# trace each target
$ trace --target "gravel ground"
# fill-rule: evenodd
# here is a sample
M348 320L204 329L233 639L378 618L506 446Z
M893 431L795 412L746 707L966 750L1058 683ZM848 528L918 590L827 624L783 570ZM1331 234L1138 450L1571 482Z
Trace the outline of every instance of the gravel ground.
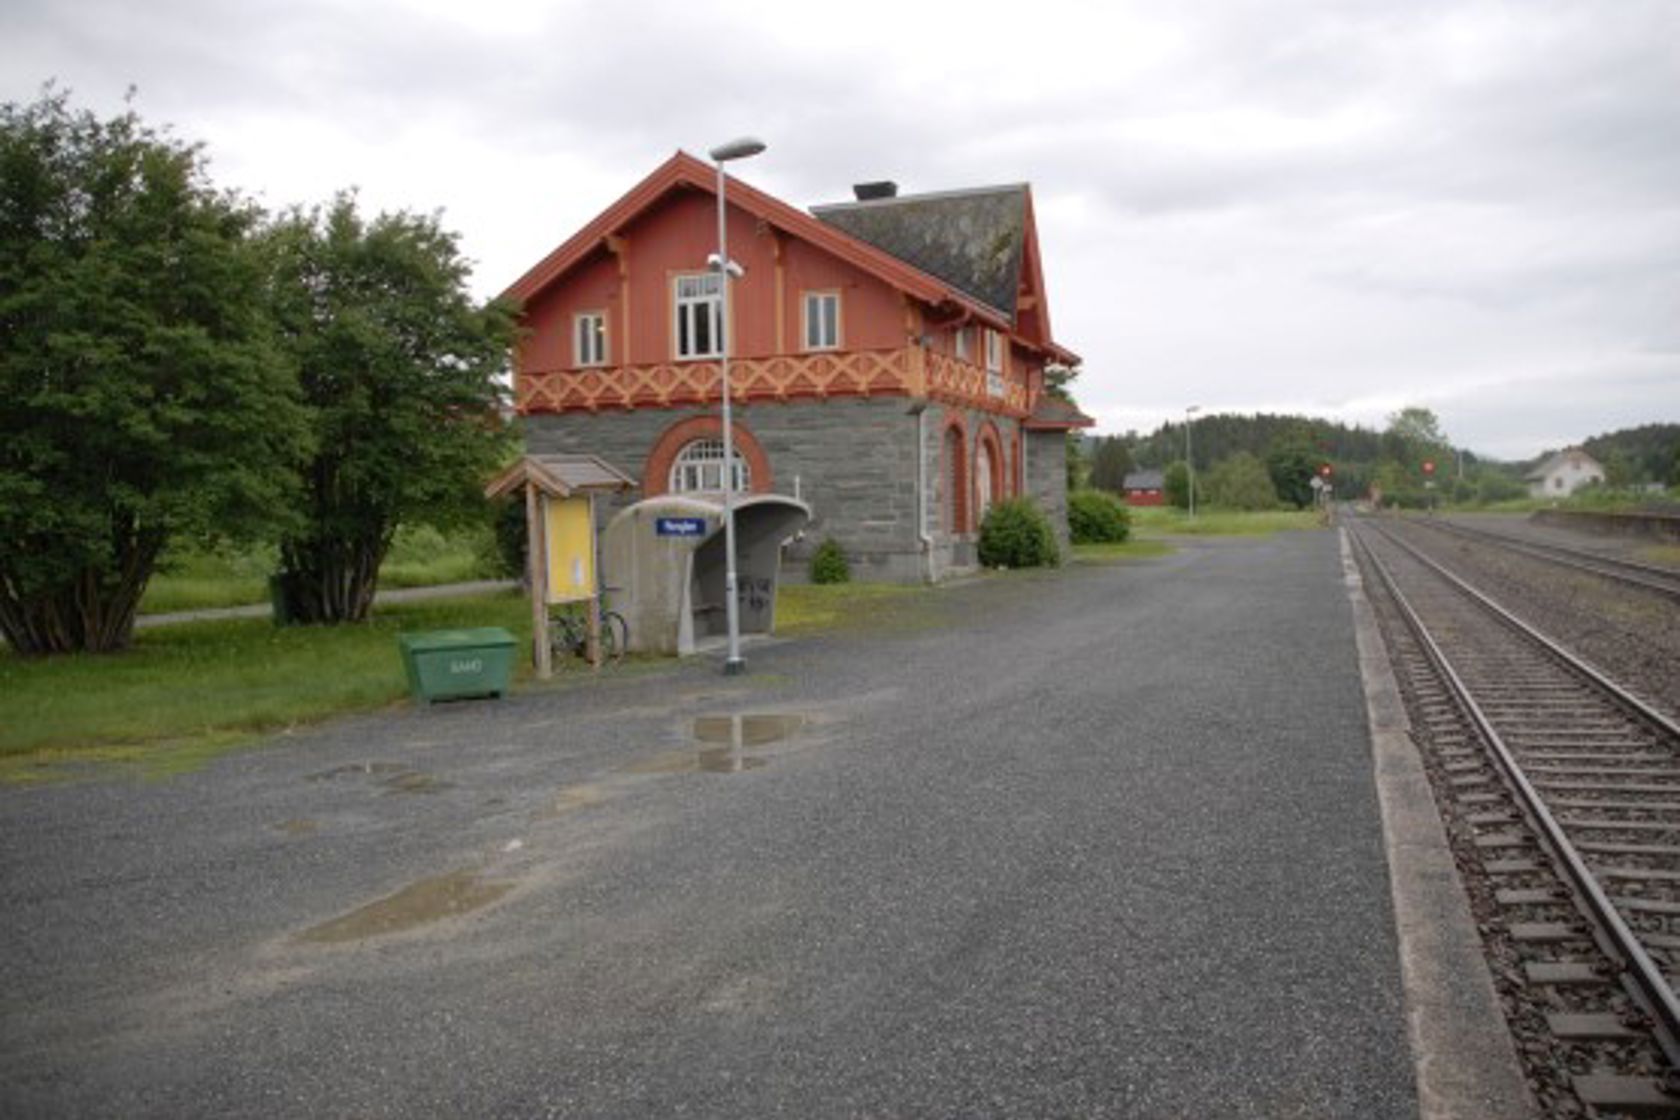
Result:
M1674 718L1680 715L1680 601L1494 546L1438 532L1416 519L1384 522L1414 544L1546 634L1553 637ZM1544 539L1557 540L1557 533L1547 532ZM1579 534L1563 534L1574 539L1580 548Z
M508 700L382 713L291 736L164 783L102 782L0 793L0 1114L49 1116L770 1115L1399 1117L1417 1114L1360 682L1333 533L1199 543L1156 561L994 579L939 593L928 607L866 622L884 631L752 647L746 677L721 678L714 663L616 673L596 685L524 690ZM787 737L734 749L694 741L695 717L781 714Z

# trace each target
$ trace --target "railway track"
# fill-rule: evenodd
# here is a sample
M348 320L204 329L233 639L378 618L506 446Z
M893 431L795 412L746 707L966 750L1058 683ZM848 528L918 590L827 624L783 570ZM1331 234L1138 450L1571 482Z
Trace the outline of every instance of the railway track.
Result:
M1544 542L1516 538L1506 534L1435 518L1413 518L1411 522L1467 539L1488 544L1579 571L1583 571L1680 600L1680 570L1613 557L1590 551Z
M1680 1117L1680 882L1680 726L1515 617L1432 559L1369 520L1350 531L1371 581L1380 590L1391 655L1466 879L1475 881L1484 933L1511 1006L1522 1009L1512 1022L1542 1102L1557 1115Z

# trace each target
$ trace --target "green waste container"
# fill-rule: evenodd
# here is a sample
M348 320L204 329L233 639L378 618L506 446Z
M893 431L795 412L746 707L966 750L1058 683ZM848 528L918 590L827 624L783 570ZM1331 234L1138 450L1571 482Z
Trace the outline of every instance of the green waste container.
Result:
M476 628L468 629L406 633L398 636L409 686L416 699L429 702L445 699L482 696L503 696L509 689L516 638L504 628Z

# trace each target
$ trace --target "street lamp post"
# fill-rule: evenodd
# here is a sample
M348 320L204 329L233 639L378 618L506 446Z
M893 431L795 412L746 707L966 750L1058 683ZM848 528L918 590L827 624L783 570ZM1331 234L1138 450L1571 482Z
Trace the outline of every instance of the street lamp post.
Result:
M724 164L729 161L753 157L766 149L766 145L756 138L744 137L710 149L709 154L716 164L718 251L714 262L720 276L722 320L719 331L720 369L724 455L724 518L725 522L727 653L724 669L725 676L745 672L745 663L740 653L734 502L735 474L729 358L731 329L730 308L730 283L733 267L728 255L726 232L726 187Z
M1193 415L1200 411L1200 406L1189 406L1186 410L1186 428L1185 432L1186 452L1186 462L1188 477L1188 508L1189 520L1193 521L1195 517L1195 479L1192 452L1192 435Z

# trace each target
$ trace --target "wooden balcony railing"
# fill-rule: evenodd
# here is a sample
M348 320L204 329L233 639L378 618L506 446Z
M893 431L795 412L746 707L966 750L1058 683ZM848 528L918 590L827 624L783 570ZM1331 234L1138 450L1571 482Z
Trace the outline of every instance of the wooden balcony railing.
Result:
M849 397L901 396L922 397L1018 415L1026 414L1025 386L1005 380L1002 395L990 394L985 370L915 346L892 350L831 352L731 360L732 397L742 402ZM516 379L517 410L523 414L703 405L720 400L719 364L713 361L519 372Z

